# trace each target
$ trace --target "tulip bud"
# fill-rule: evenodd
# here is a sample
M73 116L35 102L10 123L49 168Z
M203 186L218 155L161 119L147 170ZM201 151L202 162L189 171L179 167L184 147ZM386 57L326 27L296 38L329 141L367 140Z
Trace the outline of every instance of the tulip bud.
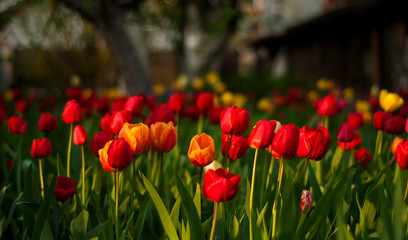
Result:
M391 151L394 155L395 154L397 149L398 145L403 139L399 137L395 137L391 146Z
M399 108L399 107L403 105L404 101L397 93L391 93L384 89L380 91L379 99L380 107L385 110L384 111L388 112L392 112Z
M243 134L249 126L250 122L250 118L248 112L245 108L240 108L233 106L227 109L221 120L221 128L224 134L230 134L239 136Z
M209 164L214 160L215 156L215 152L214 141L212 137L204 133L203 133L199 135L195 135L191 140L190 145L188 152L188 156L190 160L191 163L199 167L203 167Z
M328 95L317 102L317 111L319 115L324 116L331 117L336 115L338 111L338 106L337 99L332 95Z
M371 153L365 148L361 148L357 150L354 153L355 162L359 162L359 161L363 160L361 164L361 166L365 166L369 164L371 161Z
M73 137L74 144L78 145L82 145L86 143L88 140L87 132L83 126L78 125L74 128Z
M362 142L362 140L360 136L355 131L353 140L350 142L345 142L338 140L337 142L339 147L340 147L343 151L345 147L346 149L344 150L349 151L359 146Z
M162 122L166 123L171 122L172 122L175 127L177 124L177 120L175 119L173 111L166 105L161 105L161 106L156 109L156 110L152 112L146 121L146 125L150 127L153 123Z
M236 135L229 136L223 133L222 136L222 149L221 151L223 156L226 156L227 149L229 142L229 141L231 137L230 148L229 146L228 157L230 159L235 160L244 156L247 151L249 147L248 142L248 136L234 136Z
M309 191L307 190L303 190L301 196L301 201L300 212L302 215L302 212L307 211L307 213L311 213L310 212L312 208L312 197Z
M355 134L354 129L352 125L348 123L344 123L340 128L337 133L337 139L342 142L351 142L354 138Z
M117 169L122 172L132 161L133 157L133 153L129 145L123 138L119 138L112 141L109 147L107 152L108 158L108 163L112 168Z
M15 108L17 113L24 114L26 113L29 107L29 102L26 100L19 100L15 102Z
M298 146L299 142L299 131L295 125L293 124L286 124L288 125L284 125L279 129L274 138L271 145L272 149L272 153L276 158L280 158L282 157L289 160L293 158L297 151Z
M9 132L13 134L24 134L27 130L27 124L24 119L21 118L16 116L11 116L9 120L8 125Z
M133 115L131 116L136 116L140 114L141 113L143 109L144 99L142 96L131 96L133 97L129 97L125 103L123 109L128 111Z
M35 158L44 158L48 156L52 153L52 145L50 140L46 138L43 138L39 139L34 139L32 143L31 152L32 157Z
M99 150L104 148L105 144L110 141L114 139L114 134L110 132L104 131L96 133L91 143L90 148L91 152L97 157L99 157Z
M174 112L180 112L185 106L185 95L182 93L176 93L171 96L170 97L168 101L168 105L170 109Z
M110 112L112 112L124 110L124 107L126 99L125 98L122 98L115 100L112 104L110 108Z
M212 124L220 124L220 117L221 113L224 109L225 108L221 108L213 106L210 110L208 114L209 114L209 122Z
M210 200L217 202L223 202L232 200L236 196L238 189L240 181L240 176L232 173L228 173L225 169L220 168L216 170L209 169L206 173L204 177L202 190L204 197Z
M355 130L357 130L361 128L363 124L363 117L362 113L356 112L358 113L350 113L348 116L347 122L351 124Z
M399 166L402 170L408 169L408 141L404 139L398 144L397 149L395 155L396 160Z
M324 157L327 152L330 145L331 138L327 129L323 127L319 127L314 130L308 126L303 126L299 131L299 143L297 151L298 158L305 158L312 159L316 161L320 160Z
M262 120L256 123L251 132L248 139L248 143L251 148L266 148L271 144L275 134L276 121L272 121Z
M384 125L387 119L388 120L391 116L392 118L392 114L388 112L383 112L379 110L374 114L373 121L373 126L375 130L384 130Z
M38 126L39 130L43 132L48 133L56 129L57 125L57 118L51 114L49 113L42 113L39 119Z
M214 97L212 93L200 93L196 101L196 105L197 107L201 113L205 114L211 109L213 105L213 101Z
M76 185L76 181L68 177L64 177L58 176L57 179L56 186L54 192L55 197L57 201L62 202L64 202L69 199L73 197L77 192L76 188L75 190Z
M173 124L171 121L167 123L159 122L155 123L150 126L150 146L153 151L166 153L172 150L176 144L178 139L178 137L177 133Z
M109 120L109 125L111 130L114 134L118 134L119 132L122 128L124 123L129 122L127 123L132 122L132 117L131 113L125 110L120 110L122 111L116 111L112 113L112 115Z
M76 124L82 121L83 115L82 109L77 101L73 99L73 100L68 101L66 104L62 114L63 121L68 124Z
M384 124L384 131L390 134L396 134L398 135L403 133L406 122L406 120L400 116L393 116L386 120L386 121Z
M119 138L122 138L126 140L129 144L134 154L140 154L146 151L148 147L149 141L149 127L146 125L142 123L136 124L125 123L119 133Z

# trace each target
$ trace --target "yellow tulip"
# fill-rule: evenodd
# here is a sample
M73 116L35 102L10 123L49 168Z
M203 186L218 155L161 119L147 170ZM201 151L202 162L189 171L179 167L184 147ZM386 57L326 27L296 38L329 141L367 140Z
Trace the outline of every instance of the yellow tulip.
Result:
M399 107L403 105L404 101L403 100L397 93L393 93L389 92L388 91L383 89L383 90L380 91L379 102L380 105L383 110L387 112L392 112L399 108Z
M355 108L357 112L370 112L371 108L370 103L368 101L364 100L357 100L355 104Z

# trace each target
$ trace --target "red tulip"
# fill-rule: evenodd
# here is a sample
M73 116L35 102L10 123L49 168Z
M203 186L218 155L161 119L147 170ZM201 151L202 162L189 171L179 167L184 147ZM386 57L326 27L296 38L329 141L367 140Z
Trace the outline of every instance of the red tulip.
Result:
M112 103L110 110L110 112L112 112L124 110L124 107L126 99L125 98L121 98L116 100Z
M354 129L352 125L348 123L344 123L340 128L337 133L337 139L342 142L350 142L354 139L355 133Z
M357 150L354 153L355 162L359 162L359 161L363 160L361 164L361 166L365 166L371 162L371 153L365 148L361 148Z
M230 137L231 138L232 137L228 153L228 158L234 160L235 160L244 156L247 151L249 147L248 142L248 136L234 136L236 135L229 136L223 133L222 136L222 147L221 151L223 156L226 156L227 149Z
M122 171L132 162L133 154L129 144L122 138L120 138L112 141L107 151L108 161L109 166L120 171Z
M307 213L311 213L310 212L312 208L312 198L311 193L307 190L303 190L301 196L301 200L300 213L301 213L306 210Z
M220 117L223 110L226 110L223 108L221 108L213 106L209 111L208 113L209 117L209 122L212 124L216 124L214 125L220 124Z
M82 121L83 115L82 109L77 101L73 99L73 100L68 101L66 104L62 114L63 121L68 124L76 124Z
M31 152L32 157L35 158L44 158L48 156L52 153L52 145L50 140L46 138L43 138L39 139L34 139L32 143Z
M408 141L405 139L404 139L398 144L395 156L397 162L400 168L404 170L407 169L408 169Z
M348 142L345 142L338 140L338 145L343 151L344 149L345 145L346 147L345 151L349 151L356 148L357 147L362 143L362 140L358 133L354 132L354 136L352 141Z
M68 99L73 100L71 99L79 100L81 97L82 93L82 89L79 87L71 87L66 90L66 95Z
M312 159L316 161L321 160L325 155L330 145L331 138L327 129L323 127L319 127L314 130L308 126L303 126L299 131L299 143L297 151L298 158L305 158Z
M38 126L39 130L43 132L48 133L56 129L58 122L56 117L49 113L42 113L39 119Z
M141 96L140 96L136 95L138 96L133 96L128 98L124 105L124 110L126 110L132 113L132 116L136 116L140 114L142 112L144 103L143 99L145 99Z
M400 116L393 116L391 117L385 121L384 126L384 131L390 134L396 134L398 135L403 133L406 122L406 120Z
M363 117L362 113L358 112L356 113L350 113L348 116L347 122L351 124L355 130L357 130L361 128L363 124Z
M110 127L110 119L112 115L112 114L113 113L109 112L107 113L101 118L100 123L102 130L105 131L111 132L113 133L111 128Z
M109 125L111 132L115 133L113 134L118 134L121 129L122 128L124 123L131 123L132 121L132 117L131 113L125 110L120 110L122 111L116 111L112 113L112 115L109 120Z
M161 105L161 106L157 108L154 112L152 112L146 121L146 125L150 126L149 127L153 124L159 122L163 122L165 123L172 122L175 127L177 124L177 120L175 119L173 111L166 105Z
M234 106L227 108L227 109L221 120L221 128L224 134L231 134L239 136L243 134L249 126L250 120L250 118L248 112L245 108L239 108L235 106Z
M26 100L19 100L15 102L15 106L16 112L22 114L26 113L29 107L29 102Z
M392 118L392 114L389 112L384 112L380 110L379 110L374 114L373 121L373 126L375 130L384 130L384 125L387 119L388 120L391 116Z
M7 116L7 106L4 104L0 104L0 123L2 123L6 120Z
M203 194L206 198L216 202L223 202L232 200L236 196L238 189L240 181L240 176L232 173L228 173L225 169L220 168L216 170L209 169L206 173L204 177L202 190Z
M272 154L273 154L275 158L279 158L292 159L295 155L296 154L299 142L299 131L297 127L293 124L288 124L280 127L276 134L274 138L271 146Z
M205 114L212 108L213 104L213 99L214 97L212 93L200 93L196 101L196 105L199 110L202 114Z
M338 105L337 100L333 95L329 95L321 99L317 102L317 110L318 114L322 116L326 116L331 117L336 115L338 111Z
M57 201L61 202L65 202L67 200L71 198L77 193L76 186L76 181L68 177L64 177L58 176L54 193L55 196Z
M170 109L174 112L180 112L185 106L185 95L182 93L176 93L172 95L171 95L168 101L168 105Z
M99 157L99 153L98 151L104 147L106 143L114 139L114 134L110 132L104 131L96 133L91 143L90 148L91 152L97 157Z
M74 144L78 145L82 145L86 143L87 143L88 139L87 133L84 127L79 125L78 125L74 128L73 137Z
M181 111L180 115L182 116L186 116L193 120L197 120L199 118L200 112L196 106L190 106L185 108ZM219 119L217 123L219 124Z
M27 130L27 124L24 119L16 116L11 116L9 120L8 125L9 132L13 134L24 134Z
M256 123L251 132L248 139L248 143L251 148L267 148L271 144L273 139L275 135L276 121L272 121L262 120Z

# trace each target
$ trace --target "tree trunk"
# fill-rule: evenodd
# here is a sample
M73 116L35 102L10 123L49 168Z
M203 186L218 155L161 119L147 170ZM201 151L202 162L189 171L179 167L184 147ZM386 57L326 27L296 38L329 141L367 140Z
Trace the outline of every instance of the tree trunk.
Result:
M116 63L119 71L124 79L126 85L124 90L126 94L131 95L141 92L150 93L150 77L147 69L144 67L139 54L137 50L133 44L129 34L126 29L123 22L119 17L111 17L109 21L97 22L96 25L110 50L112 57Z

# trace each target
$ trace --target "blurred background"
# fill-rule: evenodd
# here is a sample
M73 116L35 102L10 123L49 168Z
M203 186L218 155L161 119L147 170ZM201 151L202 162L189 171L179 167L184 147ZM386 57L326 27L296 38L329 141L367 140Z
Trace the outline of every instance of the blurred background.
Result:
M340 87L353 87L356 94L368 93L373 86L395 90L407 87L408 61L407 15L408 1L402 0L196 0L0 0L0 87L2 91L13 88L39 88L62 93L64 89L74 86L99 90L118 87L122 93L129 95L162 91L179 91L187 84L200 88L199 80L209 73L217 73L224 83L232 92L243 92L251 91L261 94L274 88L283 88L293 85L304 87L314 86L317 80L323 78L334 80Z

